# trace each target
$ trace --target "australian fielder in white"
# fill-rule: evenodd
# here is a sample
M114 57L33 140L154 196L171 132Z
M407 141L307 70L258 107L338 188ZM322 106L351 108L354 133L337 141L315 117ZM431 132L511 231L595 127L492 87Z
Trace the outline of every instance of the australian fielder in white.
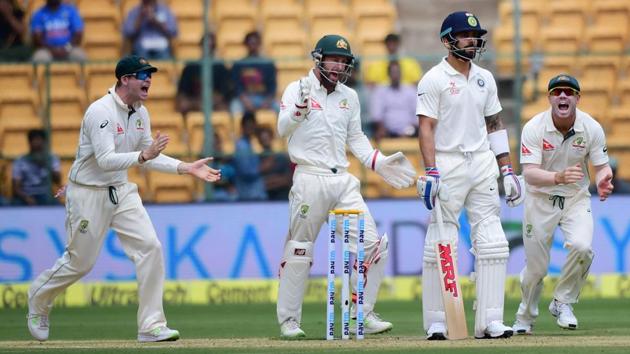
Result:
M378 333L392 329L392 324L380 319L373 310L387 258L387 236L378 237L375 223L360 193L360 181L346 171L349 165L346 155L346 145L365 166L377 172L388 183L396 188L406 188L413 184L416 174L411 164L400 151L387 157L373 148L361 128L359 100L355 91L344 84L353 69L354 58L349 44L345 38L337 35L326 35L318 41L312 54L316 66L305 77L288 85L283 95L278 124L279 135L288 138L288 151L292 162L297 164L289 197L290 211L290 227L281 262L277 314L282 337L289 338L305 337L305 333L300 328L303 297L312 260L314 242L331 209L357 209L365 212L366 285L364 310L365 314L365 333ZM356 218L351 229L351 252L356 253ZM357 328L352 324L351 333Z
M502 171L507 204L513 206L520 204L524 196L520 181L514 174L510 163L508 135L498 114L502 109L498 99L496 83L491 73L472 62L476 55L484 49L486 31L481 28L476 17L470 12L455 12L445 17L439 38L450 53L428 72L418 84L417 114L420 120L419 142L427 175L420 177L417 184L418 192L429 211L435 206L435 198L439 196L443 213L445 235L441 235L455 245L458 239L460 211L465 207L471 227L472 252L475 256L475 273L470 277L476 281L476 310L474 335L478 338L498 338L512 336L513 330L503 324L504 298L504 286L509 248L500 220L500 204L497 179ZM428 340L442 340L448 338L441 292L439 274L434 246L440 235L433 215L425 239L423 263L423 320ZM454 258L457 248L452 250Z
M600 200L604 201L612 191L612 171L609 165L604 132L599 123L588 114L576 108L580 95L579 82L572 76L561 74L551 79L548 85L550 109L535 115L523 128L521 142L521 162L528 191L523 220L523 238L526 256L526 265L521 274L522 298L513 327L517 334L531 334L534 322L538 315L538 304L550 260L550 249L554 232L558 226L564 237L564 247L569 251L554 292L554 297L548 309L557 320L558 326L567 329L577 329L578 321L572 310L572 304L577 302L579 293L586 280L593 257L592 245L593 225L589 188L588 159L594 164L597 189Z
M116 67L117 83L107 94L90 105L86 112L81 126L79 144L66 189L66 223L67 243L65 252L50 269L46 270L35 279L28 292L28 327L32 336L41 341L49 338L49 316L55 297L90 271L96 261L108 229L113 229L119 238L127 256L135 263L138 283L138 295L139 307L137 314L138 340L142 342L174 340L179 339L179 332L168 328L162 305L164 273L162 248L148 214L143 206L135 184L128 182L127 169L138 166L169 173L189 174L207 182L220 180L220 171L207 167L208 157L189 164L161 154L169 140L168 136L157 133L156 138L152 138L148 111L142 104L148 97L152 74L158 70L142 58L134 55L121 58ZM98 326L98 319L93 323Z

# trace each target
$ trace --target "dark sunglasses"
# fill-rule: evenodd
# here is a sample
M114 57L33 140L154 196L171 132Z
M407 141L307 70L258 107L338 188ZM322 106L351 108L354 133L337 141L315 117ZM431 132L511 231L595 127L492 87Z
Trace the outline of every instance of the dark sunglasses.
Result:
M152 72L150 71L141 71L132 74L126 75L128 76L132 76L136 78L138 80L144 81L145 80L152 77Z
M564 87L560 87L562 88L555 88L550 91L549 90L549 95L552 96L560 96L562 92L563 94L564 92L565 96L570 96L579 95L579 91L576 90L572 88Z

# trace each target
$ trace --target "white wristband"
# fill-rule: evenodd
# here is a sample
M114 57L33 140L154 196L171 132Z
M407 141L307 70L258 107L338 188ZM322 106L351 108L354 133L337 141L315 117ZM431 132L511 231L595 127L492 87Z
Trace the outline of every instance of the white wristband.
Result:
M509 142L507 132L507 130L503 129L488 134L488 138L490 145L490 149L494 152L495 156L510 152Z

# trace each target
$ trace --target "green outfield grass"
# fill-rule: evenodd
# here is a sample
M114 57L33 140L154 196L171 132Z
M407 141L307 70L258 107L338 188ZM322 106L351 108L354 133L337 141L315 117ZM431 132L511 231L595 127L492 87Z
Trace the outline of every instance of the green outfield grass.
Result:
M331 343L324 340L325 304L305 304L303 316L303 327L309 339L298 341L278 340L279 329L275 319L275 304L240 305L168 306L166 312L170 327L180 330L183 339L175 343L136 344L136 307L57 308L51 313L51 340L42 344L32 340L26 327L25 310L0 310L0 352L19 353L124 353L141 352L222 353L286 353L335 352L343 353L366 352L402 353L407 352L468 353L603 353L627 353L630 346L630 309L627 299L613 300L582 300L574 309L580 323L580 330L568 331L558 328L546 309L548 299L541 302L541 315L534 330L534 335L502 340L474 340L435 342L426 342L421 325L421 303L411 302L380 302L376 308L382 317L394 323L394 330L384 335L370 336L363 342L338 340ZM518 302L510 301L506 304L506 323L512 324ZM474 316L470 304L466 304L469 333L472 333Z

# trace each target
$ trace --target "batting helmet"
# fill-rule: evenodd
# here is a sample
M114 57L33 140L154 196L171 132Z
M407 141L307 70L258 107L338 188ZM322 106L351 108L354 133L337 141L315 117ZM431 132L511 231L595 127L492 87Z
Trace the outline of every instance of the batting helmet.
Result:
M343 71L337 72L339 78L339 82L344 83L350 76L355 63L355 58L352 52L349 42L343 37L339 35L325 35L317 42L314 49L311 53L317 67L326 79L334 83L329 76L330 71L325 69L323 65L326 56L336 55L348 58Z
M461 11L450 13L443 21L440 32L440 38L442 39L446 38L450 46L449 51L464 60L470 60L474 58L476 54L485 51L485 41L487 40L480 38L488 32L485 29L481 28L479 21L475 15L469 12ZM458 41L455 37L455 35L463 32L474 32L476 37L474 39L475 44L471 47L476 48L474 52L470 53L465 50L467 48L460 48L456 45Z

